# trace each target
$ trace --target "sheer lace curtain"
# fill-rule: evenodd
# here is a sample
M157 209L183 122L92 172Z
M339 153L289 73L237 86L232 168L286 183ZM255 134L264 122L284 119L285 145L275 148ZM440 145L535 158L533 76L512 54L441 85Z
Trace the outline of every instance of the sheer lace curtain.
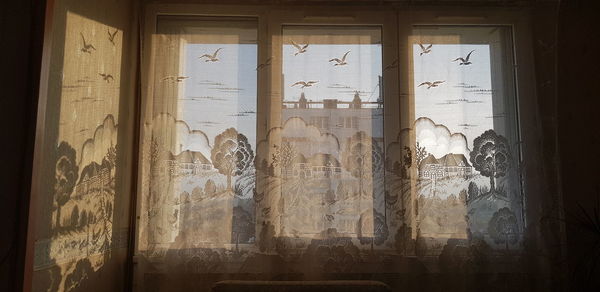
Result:
M282 25L272 33L271 55L260 59L258 50L267 50L257 18L161 16L152 39L149 93L145 97L145 112L143 124L141 190L138 198L137 285L144 289L168 290L181 287L208 287L220 279L352 279L352 275L420 271L435 261L436 269L462 271L490 268L485 263L496 257L506 259L519 254L523 247L523 198L518 167L520 159L515 91L512 72L512 40L509 26L414 26L406 39L396 39L381 25ZM398 84L398 72L408 71L408 84ZM399 55L397 42L408 50ZM269 82L270 92L258 86Z

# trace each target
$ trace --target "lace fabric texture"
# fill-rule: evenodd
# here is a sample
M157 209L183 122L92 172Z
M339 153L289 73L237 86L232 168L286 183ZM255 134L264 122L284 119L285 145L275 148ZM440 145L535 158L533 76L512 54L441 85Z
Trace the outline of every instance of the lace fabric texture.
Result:
M153 91L150 113L144 127L143 170L138 254L145 259L144 271L191 273L249 274L300 274L318 278L331 273L377 273L375 265L401 256L438 257L458 252L466 262L474 249L483 250L492 258L495 253L518 254L522 247L523 224L515 98L510 66L512 56L509 29L501 26L459 27L417 26L410 35L410 81L409 97L384 96L383 82L389 70L398 70L398 61L384 65L381 27L363 26L311 26L289 25L282 26L280 55L258 59L257 23L250 19L224 20L163 18L158 22ZM281 73L279 84L261 92L258 79ZM412 122L400 125L399 116L408 116Z

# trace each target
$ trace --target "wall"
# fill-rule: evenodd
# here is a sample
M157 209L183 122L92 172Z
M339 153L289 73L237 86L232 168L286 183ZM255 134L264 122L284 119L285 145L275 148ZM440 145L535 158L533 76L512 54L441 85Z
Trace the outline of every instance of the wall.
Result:
M0 131L6 135L0 145L0 151L5 154L0 169L0 212L5 231L0 240L0 285L4 291L20 291L22 284L26 231L31 175L32 153L34 138L38 83L40 73L45 1L31 0L29 1L10 1L2 4L0 11L0 42L4 45L0 46L0 62L4 68L0 72L0 83L3 89L0 95L0 106L3 110L0 120Z
M600 74L598 70L600 43L600 36L595 33L588 33L589 28L598 26L597 12L600 7L596 1L562 1L560 9L557 48L558 52L557 73L558 103L557 101L558 142L561 161L560 168L565 214L567 240L569 289L573 291L597 291L600 287L600 268L598 268L598 242L600 235L598 230L600 205L600 186L598 182L600 154L592 149L600 148L600 131L594 128L600 124L600 116L598 112L600 105L600 96L596 85Z

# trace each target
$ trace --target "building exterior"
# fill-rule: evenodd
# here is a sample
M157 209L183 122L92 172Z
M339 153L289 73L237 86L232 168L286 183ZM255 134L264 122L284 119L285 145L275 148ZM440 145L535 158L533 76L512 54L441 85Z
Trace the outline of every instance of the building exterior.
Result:
M282 118L285 121L293 117L298 117L304 120L306 124L317 127L323 133L329 133L335 135L340 141L344 141L359 131L363 131L379 142L383 142L383 103L380 98L374 102L363 102L357 91L352 101L341 101L337 99L323 99L320 101L312 101L307 99L303 92L298 101L283 101Z
M342 169L339 161L343 145L354 135L358 132L364 132L383 148L383 104L380 98L375 102L363 102L358 92L356 92L352 101L341 101L337 99L322 99L318 101L308 100L303 92L298 101L283 101L282 117L285 122L293 118L301 118L305 124L318 128L321 135L329 134L337 139L337 143L329 144L327 148L315 146L320 137L305 136L301 134L297 136L283 136L282 139L294 146L298 153L303 155L299 160L292 164L291 169L282 169L283 176L314 177L312 178L326 177L338 178L342 176Z

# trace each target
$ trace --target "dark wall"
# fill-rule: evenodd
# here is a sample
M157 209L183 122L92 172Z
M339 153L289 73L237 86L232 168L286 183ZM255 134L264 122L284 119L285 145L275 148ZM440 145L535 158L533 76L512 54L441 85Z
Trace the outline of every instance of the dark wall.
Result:
M600 25L598 14L600 7L598 1L567 0L561 2L558 31L558 83L558 141L561 160L560 170L566 221L568 260L571 291L600 291L600 216L599 211L600 203L600 172L597 167L600 163L600 132L597 127L600 126L600 94L598 90L598 81L600 77L600 33L596 30ZM585 218L586 213L592 217Z
M27 219L28 201L30 189L32 156L34 141L38 84L39 78L45 7L45 0L25 0L21 1L4 1L0 10L0 61L2 67L0 81L2 92L0 96L0 131L3 135L0 151L2 155L0 171L0 212L4 227L0 242L0 285L3 291L21 290Z

